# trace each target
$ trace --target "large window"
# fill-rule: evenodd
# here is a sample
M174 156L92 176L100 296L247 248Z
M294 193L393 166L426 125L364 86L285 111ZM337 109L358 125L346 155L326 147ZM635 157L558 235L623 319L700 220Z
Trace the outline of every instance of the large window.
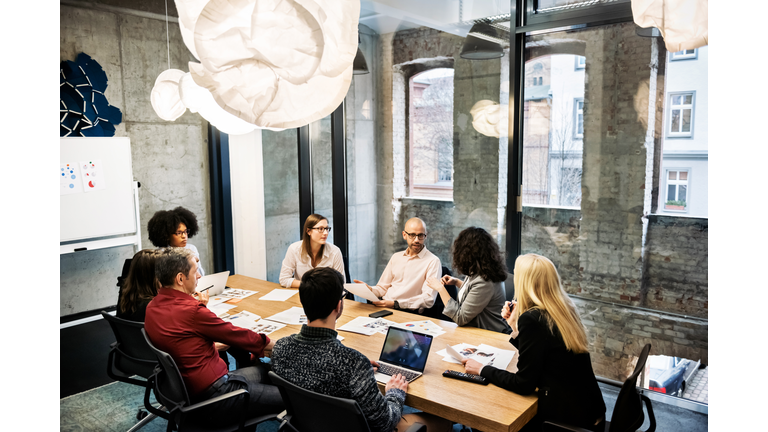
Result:
M691 137L693 129L694 99L694 92L687 92L685 93L674 93L670 94L669 104L669 131L668 135L671 137Z
M410 174L410 196L444 199L453 199L453 122L454 70L449 68L436 68L419 73L411 77L409 81L409 136L410 152L409 156Z

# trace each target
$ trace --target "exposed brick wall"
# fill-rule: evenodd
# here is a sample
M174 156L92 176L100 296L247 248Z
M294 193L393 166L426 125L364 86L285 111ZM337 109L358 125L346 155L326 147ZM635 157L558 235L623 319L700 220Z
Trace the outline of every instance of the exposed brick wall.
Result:
M645 301L645 307L704 318L708 317L708 219L652 215L649 219L648 240L649 250L647 266L647 278L648 292Z

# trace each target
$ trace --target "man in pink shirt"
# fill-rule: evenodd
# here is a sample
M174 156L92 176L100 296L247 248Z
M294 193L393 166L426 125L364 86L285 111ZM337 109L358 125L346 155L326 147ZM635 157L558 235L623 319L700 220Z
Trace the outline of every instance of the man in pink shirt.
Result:
M411 218L406 223L402 234L408 245L405 251L397 252L392 256L377 285L368 287L380 300L372 303L377 306L405 310L416 313L420 313L433 306L437 294L425 283L429 277L441 278L441 263L439 258L427 250L425 246L427 231L425 223L420 218ZM356 283L365 283L355 279Z

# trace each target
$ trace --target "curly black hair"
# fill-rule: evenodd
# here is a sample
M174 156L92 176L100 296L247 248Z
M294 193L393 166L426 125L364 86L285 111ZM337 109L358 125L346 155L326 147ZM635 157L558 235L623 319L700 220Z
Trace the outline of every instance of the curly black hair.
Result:
M188 238L194 237L197 233L199 229L197 219L194 213L180 206L172 210L161 210L155 213L149 221L147 226L149 239L155 247L165 247L169 246L170 238L176 231L181 222L189 229Z
M501 282L506 280L508 274L506 265L498 245L487 231L478 227L470 227L461 231L452 244L453 268L463 274L469 276L480 275L483 279L493 282Z

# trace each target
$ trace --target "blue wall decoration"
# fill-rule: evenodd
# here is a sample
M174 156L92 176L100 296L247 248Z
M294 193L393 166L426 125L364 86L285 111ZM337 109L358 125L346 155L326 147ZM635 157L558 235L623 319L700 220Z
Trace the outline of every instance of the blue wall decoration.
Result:
M104 94L107 87L107 76L100 64L85 53L80 53L75 62L69 60L61 62L60 67L60 137L110 137L115 135L115 125L122 122L122 114L119 108L109 104Z

